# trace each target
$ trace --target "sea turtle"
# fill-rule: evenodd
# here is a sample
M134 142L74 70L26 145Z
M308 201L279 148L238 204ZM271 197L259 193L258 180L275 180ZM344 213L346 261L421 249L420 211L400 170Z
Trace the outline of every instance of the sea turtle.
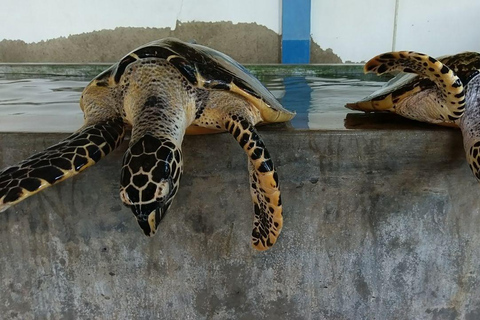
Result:
M365 64L364 71L380 74L395 71L402 71L382 88L359 102L346 104L347 108L369 112L387 111L395 113L411 119L447 126L459 127L462 132L465 151L469 165L476 178L480 181L480 54L475 52L465 52L436 59L425 54L409 51L401 51L385 53L374 57Z
M266 250L275 243L282 227L282 207L277 173L268 151L254 127L258 123L282 122L290 120L295 114L283 108L271 93L242 66L227 55L201 45L187 43L171 37L146 44L129 53L117 63L93 79L85 88L80 99L80 106L84 113L85 123L80 129L59 143L0 172L0 212L41 190L76 174L97 162L121 144L128 126L132 126L131 137L128 148L124 156L120 182L120 198L126 206L130 207L145 235L150 236L154 234L177 192L183 165L181 145L185 133L196 134L227 131L231 133L249 157L248 163L251 195L254 205L254 223L252 235L252 245L259 250Z

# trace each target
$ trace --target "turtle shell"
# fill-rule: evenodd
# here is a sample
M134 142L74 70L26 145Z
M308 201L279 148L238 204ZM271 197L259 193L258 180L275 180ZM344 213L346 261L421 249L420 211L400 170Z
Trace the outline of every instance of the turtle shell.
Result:
M241 95L250 101L260 112L264 122L283 122L292 119L296 114L284 108L270 92L244 67L227 55L202 45L187 43L174 38L165 38L147 44L136 49L127 55L116 64L95 78L97 85L101 85L102 81L113 81L118 83L128 65L141 59L150 58L160 58L168 61L179 70L184 77L194 86L213 90L228 90Z
M392 94L392 100L400 99L418 92L430 89L436 86L434 82L427 78L419 76L415 74L400 72L385 85L385 86L360 101L379 101L383 100ZM458 54L440 57L438 60L452 69L461 80L464 86L476 75L480 69L480 54L476 52L466 52Z

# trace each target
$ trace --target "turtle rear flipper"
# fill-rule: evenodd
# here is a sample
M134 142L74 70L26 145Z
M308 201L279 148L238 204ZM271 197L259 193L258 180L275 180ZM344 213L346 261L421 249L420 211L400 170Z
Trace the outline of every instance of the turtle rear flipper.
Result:
M0 172L0 212L34 194L50 186L66 179L82 171L97 162L106 155L119 146L123 138L125 131L123 120L118 118L82 127L76 132L59 143L48 148Z
M410 51L401 51L381 54L373 58L365 64L364 69L366 73L374 72L380 75L388 72L399 71L417 74L425 79L428 83L417 82L415 86L402 88L385 95L368 100L345 105L350 109L367 111L388 110L412 119L430 122L452 122L457 120L462 116L465 106L465 96L463 84L459 78L450 68L434 58L424 54ZM424 88L431 83L435 84L429 88L430 92ZM406 101L414 95L415 99L411 101Z

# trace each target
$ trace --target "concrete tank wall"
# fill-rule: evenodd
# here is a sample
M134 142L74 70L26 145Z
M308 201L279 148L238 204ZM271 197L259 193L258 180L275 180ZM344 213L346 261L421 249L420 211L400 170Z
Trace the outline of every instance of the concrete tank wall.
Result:
M480 318L480 189L465 161L460 131L418 125L408 130L286 131L262 129L261 133L278 168L283 196L285 222L283 232L274 248L264 253L254 251L249 245L252 217L245 155L228 134L187 137L184 143L185 171L179 192L156 237L144 237L129 210L121 205L118 194L122 149L80 175L28 199L0 215L0 314L9 319L153 319L472 319ZM4 133L0 136L0 167L10 164L59 140L64 134L36 134Z

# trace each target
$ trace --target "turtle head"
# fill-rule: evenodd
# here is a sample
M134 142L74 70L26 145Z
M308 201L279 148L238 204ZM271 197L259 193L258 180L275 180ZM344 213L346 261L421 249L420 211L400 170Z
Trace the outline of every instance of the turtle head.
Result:
M155 234L160 222L165 215L169 207L174 195L172 195L172 185L171 180L160 181L160 182L148 190L148 185L145 189L129 186L126 188L121 188L120 194L121 198L125 205L131 209L136 218L138 223L145 235L152 236ZM154 195L149 195L150 191L154 191ZM142 201L142 199L148 200L146 202Z
M180 149L172 142L168 139L159 139L150 135L146 135L130 146L130 148L125 153L121 175L121 182L120 197L124 204L131 209L144 233L148 236L154 235L161 220L165 215L178 189L178 185L182 169L182 162Z

